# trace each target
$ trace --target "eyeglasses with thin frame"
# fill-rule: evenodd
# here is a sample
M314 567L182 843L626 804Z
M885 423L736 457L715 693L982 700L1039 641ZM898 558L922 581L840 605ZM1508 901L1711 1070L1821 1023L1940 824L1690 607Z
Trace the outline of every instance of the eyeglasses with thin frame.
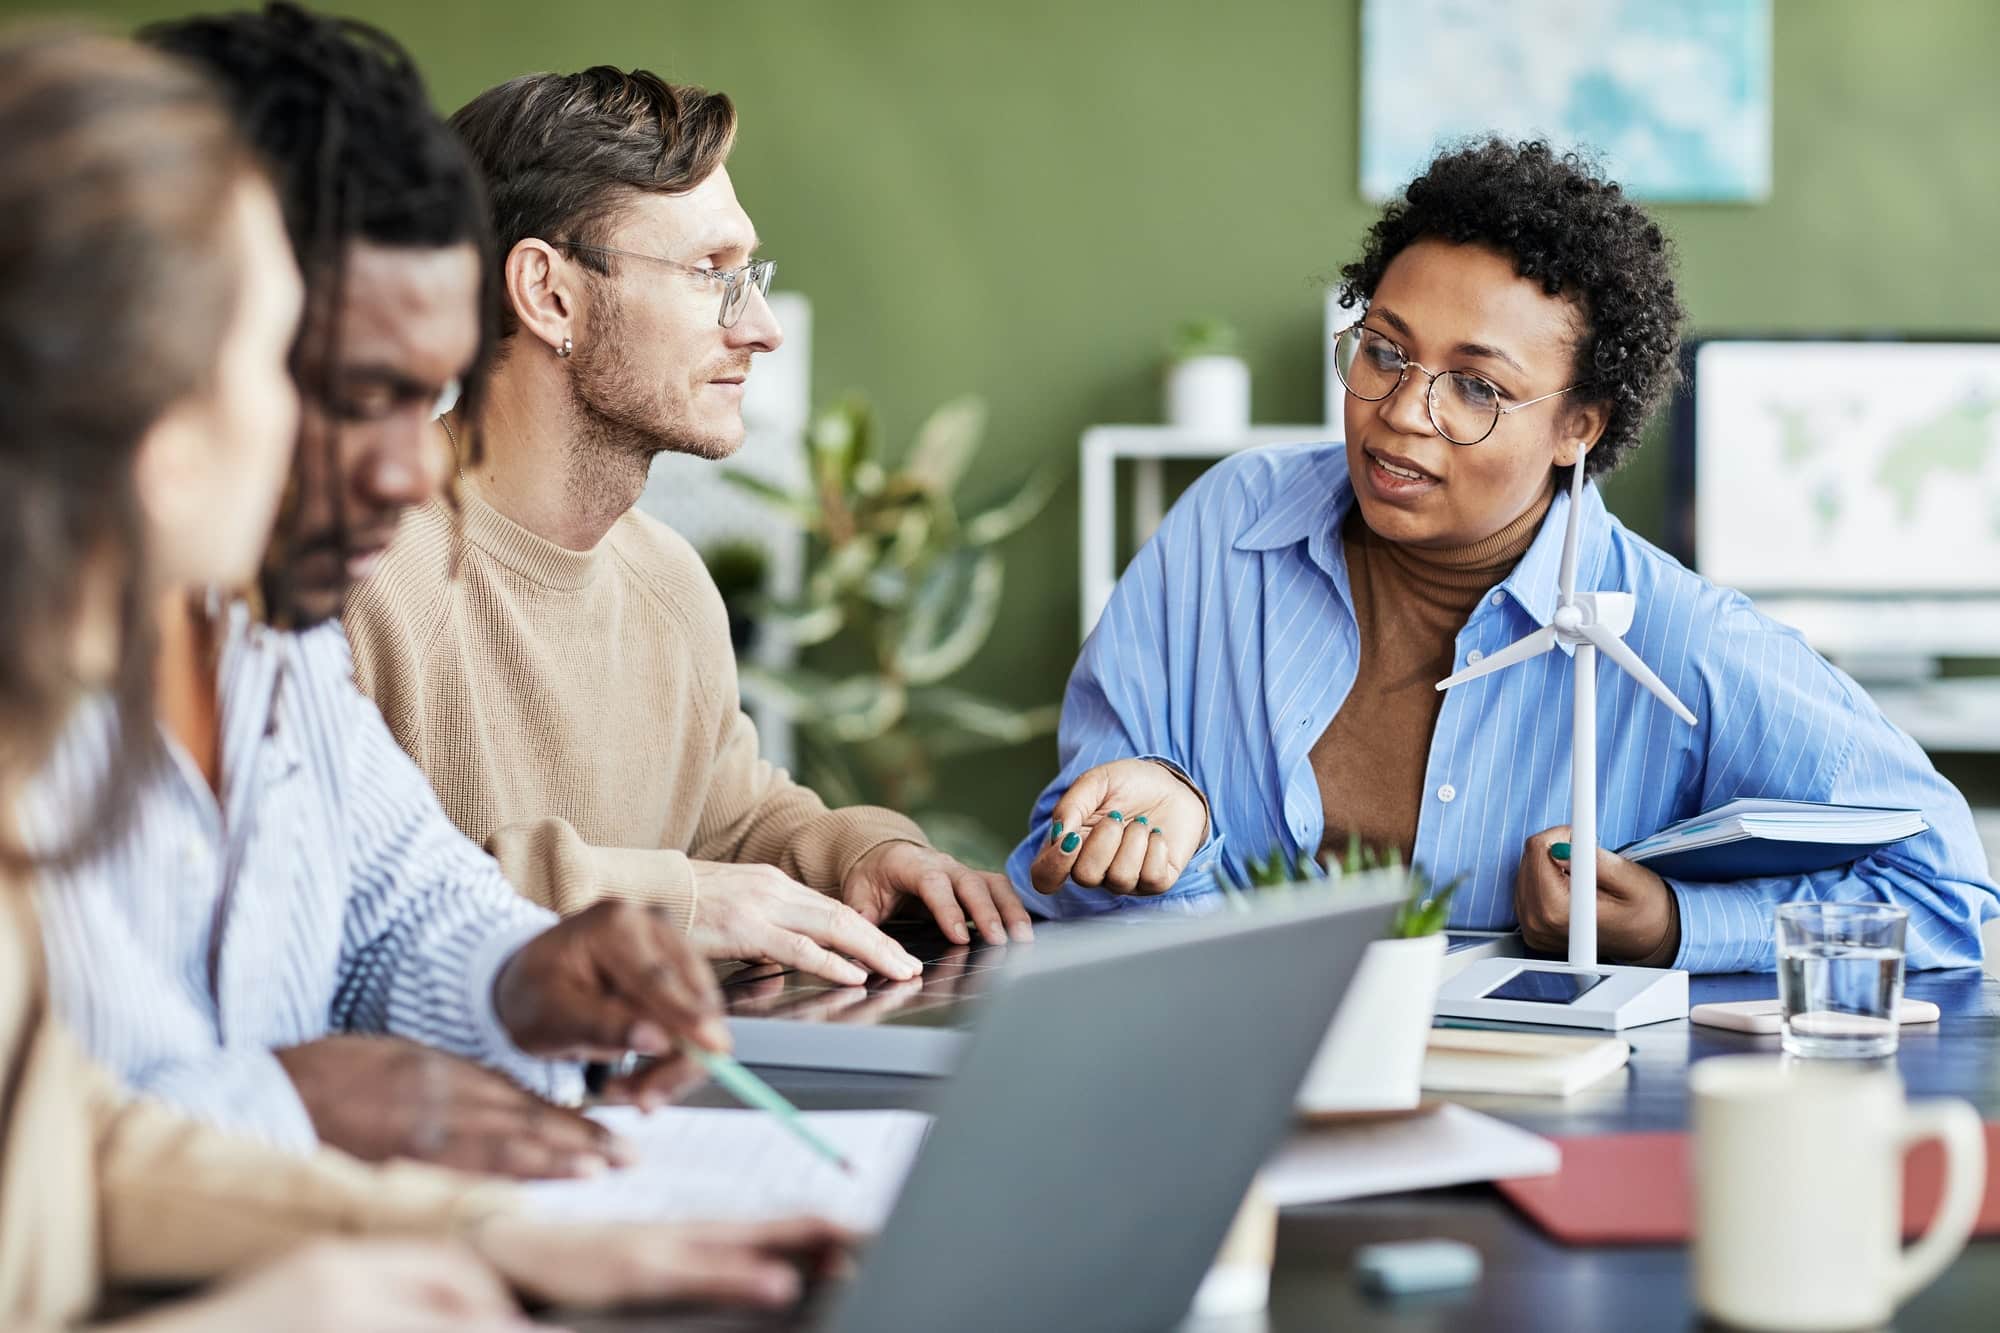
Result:
M1425 398L1429 418L1441 437L1462 447L1478 444L1491 435L1502 417L1589 385L1589 380L1518 403L1502 406L1503 392L1482 377L1463 371L1434 372L1410 359L1400 346L1380 333L1357 322L1336 336L1334 366L1345 389L1364 401L1382 401L1399 391L1412 367L1429 377Z
M565 241L554 243L566 250L636 259L662 265L678 271L720 283L723 289L717 322L724 328L731 328L737 323L748 303L749 293L753 287L760 295L767 295L775 272L775 260L752 260L737 268L725 270L688 265L673 260L618 248Z

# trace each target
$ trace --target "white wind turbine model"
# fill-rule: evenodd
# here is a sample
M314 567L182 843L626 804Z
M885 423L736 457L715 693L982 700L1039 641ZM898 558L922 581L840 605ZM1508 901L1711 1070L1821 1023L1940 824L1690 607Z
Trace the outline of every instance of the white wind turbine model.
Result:
M1596 757L1596 675L1600 651L1691 726L1696 717L1621 638L1633 621L1637 601L1632 593L1574 590L1585 471L1580 460L1573 470L1569 512L1560 568L1560 598L1551 623L1437 684L1441 692L1567 645L1574 649L1572 788L1568 962L1560 963L1497 957L1478 959L1447 980L1439 992L1437 1012L1442 1015L1614 1030L1688 1016L1688 975L1682 971L1598 964L1596 933L1597 784Z

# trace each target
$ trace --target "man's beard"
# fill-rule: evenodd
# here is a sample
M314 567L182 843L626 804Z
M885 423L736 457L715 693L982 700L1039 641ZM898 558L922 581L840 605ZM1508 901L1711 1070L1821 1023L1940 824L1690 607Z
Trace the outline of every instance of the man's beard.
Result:
M258 590L263 620L275 629L301 632L341 617L350 585L346 576L344 548L332 543L315 543L310 550L292 550L283 542L275 543L258 576Z
M655 455L671 451L709 460L727 459L741 446L741 432L721 434L696 428L688 402L671 400L660 381L646 377L627 361L616 332L586 348L577 348L568 365L570 488L581 496L598 497L608 488L637 497ZM616 329L615 318L606 325Z

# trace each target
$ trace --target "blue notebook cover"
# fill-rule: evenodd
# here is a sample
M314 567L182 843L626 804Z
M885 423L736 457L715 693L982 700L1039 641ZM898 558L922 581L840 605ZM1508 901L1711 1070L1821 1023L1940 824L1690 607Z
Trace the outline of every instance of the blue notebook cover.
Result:
M1849 865L1905 838L1879 843L1858 843L1799 842L1748 837L1736 841L1661 855L1640 862L1663 877L1693 882L1723 882L1760 877L1802 875Z

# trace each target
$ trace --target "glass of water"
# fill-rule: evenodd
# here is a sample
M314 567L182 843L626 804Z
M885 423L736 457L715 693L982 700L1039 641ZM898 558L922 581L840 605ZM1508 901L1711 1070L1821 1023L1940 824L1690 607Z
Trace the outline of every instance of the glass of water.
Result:
M1801 902L1779 905L1776 918L1779 989L1783 1008L1782 1049L1798 1057L1869 1058L1893 1055L1898 1046L1898 1011L1904 985L1906 910L1882 904Z

